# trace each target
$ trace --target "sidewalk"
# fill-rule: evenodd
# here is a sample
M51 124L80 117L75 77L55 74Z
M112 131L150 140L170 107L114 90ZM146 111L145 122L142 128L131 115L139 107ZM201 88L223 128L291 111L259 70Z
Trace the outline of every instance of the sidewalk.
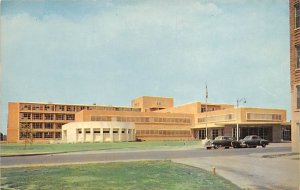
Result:
M300 171L299 164L300 166L299 154L296 155L294 154L291 155L286 153L271 154L267 155L261 154L256 154L245 156L235 156L213 157L199 158L181 159L177 159L171 160L175 162L201 168L211 172L215 166L216 173L221 176L231 181L243 189L262 189L269 190L273 189L288 190L300 190L299 182L300 184Z

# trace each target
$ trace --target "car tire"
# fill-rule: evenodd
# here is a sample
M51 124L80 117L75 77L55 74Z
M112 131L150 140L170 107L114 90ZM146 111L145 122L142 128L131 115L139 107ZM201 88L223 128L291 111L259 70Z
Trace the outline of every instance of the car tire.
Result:
M266 144L262 144L262 147L265 148L266 146Z
M229 149L229 147L225 147L225 149Z

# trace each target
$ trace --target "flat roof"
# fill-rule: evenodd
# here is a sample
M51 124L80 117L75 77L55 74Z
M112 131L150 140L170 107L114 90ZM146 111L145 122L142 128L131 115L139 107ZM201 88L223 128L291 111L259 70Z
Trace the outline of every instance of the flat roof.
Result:
M59 105L74 106L89 106L98 107L96 106L102 107L106 107L121 108L125 108L140 109L140 108L131 107L127 106L120 106L104 105L99 105L95 104L97 105L91 104L70 104L60 103L44 102L7 102L10 103L16 103L31 104L36 104L51 105Z

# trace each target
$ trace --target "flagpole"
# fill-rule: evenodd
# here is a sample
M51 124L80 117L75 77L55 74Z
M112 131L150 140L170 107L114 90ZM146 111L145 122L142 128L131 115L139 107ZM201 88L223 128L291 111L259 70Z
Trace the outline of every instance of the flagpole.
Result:
M207 110L208 112L207 108L208 110L207 105L208 94L207 83L206 85L206 110L205 108L206 114L206 120L205 118L206 124L206 139L208 139L208 134L207 121L208 123L207 118Z

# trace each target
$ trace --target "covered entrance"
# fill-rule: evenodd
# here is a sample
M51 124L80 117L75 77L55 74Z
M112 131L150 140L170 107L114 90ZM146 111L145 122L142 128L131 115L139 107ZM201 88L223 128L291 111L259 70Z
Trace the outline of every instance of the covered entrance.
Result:
M260 127L241 127L240 130L240 139L241 139L249 135L257 135L264 139L268 140L272 142L273 140L272 126L264 126Z

